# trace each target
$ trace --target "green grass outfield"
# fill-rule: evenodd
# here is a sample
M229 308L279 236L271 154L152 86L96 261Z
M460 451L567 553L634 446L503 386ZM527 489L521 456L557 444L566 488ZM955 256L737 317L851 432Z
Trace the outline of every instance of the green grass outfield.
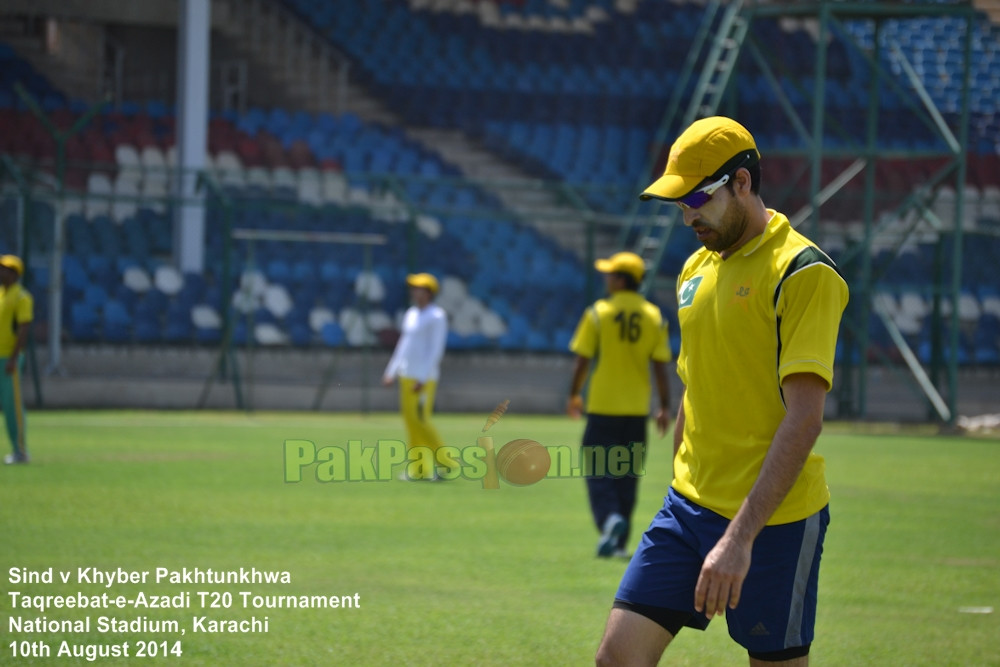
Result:
M591 526L583 484L579 479L545 479L531 486L484 490L480 481L461 479L449 482L316 482L316 465L305 468L301 483L285 483L284 441L305 439L320 447L403 438L402 423L396 414L354 415L139 412L39 412L28 415L32 465L0 468L1 664L348 665L590 665L625 562L593 558L597 531ZM1000 665L1000 441L829 424L817 448L827 458L833 517L823 561L814 665ZM179 596L190 593L190 605L179 609L12 609L11 590L27 596ZM705 633L682 631L663 663L701 666L746 664L745 652L729 640L723 619L716 619ZM528 437L549 446L578 444L584 423L566 418L518 416L516 404L489 432L499 444ZM155 583L156 569L288 571L291 583ZM641 530L658 509L669 480L669 442L652 442L635 519ZM63 641L80 646L129 642L130 657L149 639L158 652L180 643L181 657L95 660L55 657ZM485 415L439 415L438 422L447 443L460 447L476 444ZM320 594L361 606L335 609L254 609L253 599ZM14 632L9 618L91 621L91 633ZM98 633L100 616L124 620L177 621L178 632ZM195 632L195 618L242 621L267 616L268 632L225 634ZM147 573L147 583L105 585L78 581L80 568ZM11 567L22 573L54 573L54 583L11 582ZM51 651L52 658L13 658L12 641L20 652Z

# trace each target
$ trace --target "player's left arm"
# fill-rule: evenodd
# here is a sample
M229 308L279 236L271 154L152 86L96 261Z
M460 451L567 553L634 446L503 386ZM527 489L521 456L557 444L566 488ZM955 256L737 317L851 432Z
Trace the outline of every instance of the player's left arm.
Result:
M436 317L432 320L429 353L431 363L436 366L440 363L444 356L447 340L448 325L447 318L442 312L441 317Z
M753 542L795 484L821 431L827 387L826 381L818 375L810 373L798 373L786 377L782 385L787 411L775 434L757 479L723 536L706 557L695 591L695 608L710 617L724 613L726 607L735 608L739 602L742 585L749 569Z

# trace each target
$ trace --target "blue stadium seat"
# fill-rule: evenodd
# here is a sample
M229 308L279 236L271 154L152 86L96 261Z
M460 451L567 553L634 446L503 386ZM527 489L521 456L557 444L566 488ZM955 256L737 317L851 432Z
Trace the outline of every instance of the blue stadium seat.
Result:
M90 308L97 310L102 309L108 300L108 293L106 289L100 285L96 284L89 284L85 287L84 294L84 304Z
M222 329L214 327L200 327L194 326L194 338L197 343L207 345L215 345L220 343L222 338Z
M189 311L178 310L173 312L168 312L163 332L163 341L170 343L189 343L193 340L194 328L191 322Z
M133 291L123 284L119 284L114 287L110 293L110 299L121 304L126 308L128 312L134 312L136 306L139 300L139 296Z
M116 343L125 343L131 341L131 331L133 319L127 308L122 302L115 300L110 300L105 303L103 310L103 337L105 341Z
M343 329L335 322L329 322L324 324L320 332L321 338L324 344L333 347L345 345L346 339Z
M308 324L293 323L288 328L289 339L294 346L304 347L312 343L313 336Z
M70 320L69 325L70 333L74 341L81 342L95 342L98 338L98 328L100 323L100 319L97 312L94 307L86 303L77 302L70 306Z
M980 364L993 365L1000 363L1000 320L994 314L985 314L980 319L977 326L974 342L974 357L976 362Z
M241 318L234 323L231 341L233 345L240 346L246 345L248 341L247 326L245 321Z

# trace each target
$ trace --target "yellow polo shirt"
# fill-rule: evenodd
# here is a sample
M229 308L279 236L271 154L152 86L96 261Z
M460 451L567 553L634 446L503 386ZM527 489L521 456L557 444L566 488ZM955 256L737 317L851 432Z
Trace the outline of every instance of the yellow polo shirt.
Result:
M596 360L589 379L586 402L586 412L593 414L624 416L648 416L650 409L651 388L650 361L670 361L671 355L667 342L666 324L658 308L635 291L618 291L606 298L597 301L583 313L569 346L570 350L580 356Z
M22 287L20 283L15 283L6 288L0 286L0 357L9 357L16 345L19 325L31 322L33 318L33 300L29 292Z
M790 374L808 372L820 376L831 387L840 318L848 300L848 286L826 254L791 227L786 216L770 211L772 216L764 232L724 261L717 253L703 248L689 257L678 278L678 315L682 337L677 369L685 388L683 440L674 462L674 488L688 499L732 519L756 480L775 433L785 414L780 382ZM769 526L801 520L820 510L829 502L824 459L813 451L790 493L769 521Z

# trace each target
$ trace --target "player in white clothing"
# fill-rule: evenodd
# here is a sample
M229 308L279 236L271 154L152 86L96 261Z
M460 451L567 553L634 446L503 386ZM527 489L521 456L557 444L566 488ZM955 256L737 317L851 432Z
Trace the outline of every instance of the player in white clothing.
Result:
M439 290L438 280L430 273L420 273L407 276L412 305L404 315L401 336L383 375L383 384L389 386L399 377L400 408L408 434L407 448L426 447L437 457L437 449L444 445L432 419L436 390L447 339L447 313L432 301ZM435 466L416 466L411 462L409 478L438 479Z

